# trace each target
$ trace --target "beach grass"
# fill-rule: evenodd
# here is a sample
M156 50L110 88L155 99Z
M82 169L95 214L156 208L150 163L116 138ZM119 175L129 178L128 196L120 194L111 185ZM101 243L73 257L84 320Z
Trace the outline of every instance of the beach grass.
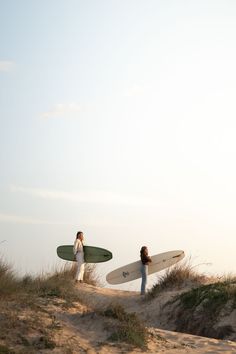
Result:
M0 281L1 285L0 290L0 298L6 297L9 299L12 297L18 297L22 294L30 296L49 297L58 297L70 302L78 299L78 293L75 288L74 283L76 268L76 264L67 263L62 267L55 269L48 273L44 273L35 276L29 275L25 275L21 277L15 273L11 266L6 262L0 258ZM91 264L86 264L84 278L84 282L88 284L101 286L96 270L96 266Z
M158 282L149 290L148 294L147 299L153 298L157 296L164 290L169 289L174 289L172 288L178 289L182 287L186 287L190 285L193 286L197 286L207 281L206 275L200 273L196 270L196 266L191 265L191 260L188 260L177 264L169 268L158 278Z

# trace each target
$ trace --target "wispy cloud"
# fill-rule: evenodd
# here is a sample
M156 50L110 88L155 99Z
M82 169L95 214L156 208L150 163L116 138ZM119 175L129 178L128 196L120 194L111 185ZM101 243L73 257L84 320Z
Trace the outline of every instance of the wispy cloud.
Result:
M60 222L52 222L44 220L37 219L26 216L21 216L12 214L0 213L0 223L8 223L25 224L40 225L38 224L51 225L67 225L66 223Z
M47 119L54 118L58 118L62 117L69 118L73 118L78 117L81 111L81 107L78 103L72 102L70 103L60 103L55 105L52 109L41 114L41 118Z
M80 204L84 204L117 206L145 207L158 207L159 203L152 199L143 197L119 194L108 191L98 190L83 191L75 192L69 192L54 190L43 189L33 188L28 188L17 186L11 186L11 191L16 192L23 193L31 196L48 200L59 200L72 202Z
M132 86L128 88L124 91L124 96L129 97L133 97L143 95L145 90L143 89L145 88L140 85L135 84L135 85Z
M12 61L1 61L0 59L0 72L9 72L13 70L15 66L15 63Z

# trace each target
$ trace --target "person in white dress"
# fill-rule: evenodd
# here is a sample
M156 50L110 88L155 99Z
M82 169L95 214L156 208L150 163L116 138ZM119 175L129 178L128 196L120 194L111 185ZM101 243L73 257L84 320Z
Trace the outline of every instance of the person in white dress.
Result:
M77 267L76 278L76 282L83 282L84 272L84 266L85 268L84 259L83 241L84 239L83 233L82 231L78 231L76 237L74 244L73 250L77 261Z

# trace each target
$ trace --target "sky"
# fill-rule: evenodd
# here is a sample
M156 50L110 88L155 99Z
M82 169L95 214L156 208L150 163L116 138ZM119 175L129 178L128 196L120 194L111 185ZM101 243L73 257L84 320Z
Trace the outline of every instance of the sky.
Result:
M236 163L236 108L235 104L236 86L236 3L232 0L167 1L161 0L96 0L0 1L0 253L20 274L46 272L65 263L56 256L56 247L63 244L73 244L77 231L83 230L86 244L109 249L113 254L112 260L97 267L101 278L114 269L138 259L141 246L147 245L150 255L180 248L201 271L216 274L234 273L236 266L235 254L236 244ZM126 289L138 289L139 284L128 283Z

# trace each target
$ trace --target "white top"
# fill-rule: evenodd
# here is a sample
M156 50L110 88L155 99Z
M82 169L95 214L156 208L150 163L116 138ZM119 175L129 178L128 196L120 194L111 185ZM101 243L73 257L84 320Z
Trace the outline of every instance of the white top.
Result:
M75 256L77 253L80 253L81 255L82 256L84 252L83 251L83 244L80 239L76 239L74 243L73 252Z

